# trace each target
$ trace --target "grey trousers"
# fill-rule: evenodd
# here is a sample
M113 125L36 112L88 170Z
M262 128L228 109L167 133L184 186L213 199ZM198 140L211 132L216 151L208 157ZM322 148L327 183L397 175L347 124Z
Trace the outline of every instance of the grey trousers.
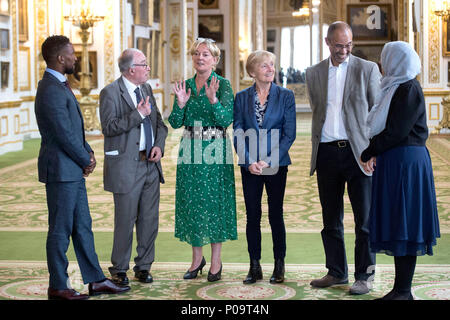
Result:
M125 194L114 193L115 212L114 219L114 236L112 253L111 257L112 267L108 268L112 276L120 272L126 272L129 268L129 264L131 256L134 226L136 226L137 250L137 255L134 260L135 264L133 269L135 272L143 270L149 271L155 255L155 241L158 233L159 213L160 186L159 171L154 163L145 161L139 161L138 169L136 175L136 181L132 189L129 193Z

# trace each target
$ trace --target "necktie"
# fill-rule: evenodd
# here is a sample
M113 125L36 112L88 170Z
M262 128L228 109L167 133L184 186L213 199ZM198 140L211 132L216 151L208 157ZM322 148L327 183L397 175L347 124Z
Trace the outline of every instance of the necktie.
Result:
M152 142L153 138L152 127L151 122L149 116L146 116L143 121L145 138L146 142L146 155L148 159L150 152L150 151L153 145ZM139 88L136 88L134 91L136 95L137 103L138 105L142 99L142 97Z
M66 86L64 87L67 87L70 91L74 96L75 96L70 86L68 81L67 80L62 83Z

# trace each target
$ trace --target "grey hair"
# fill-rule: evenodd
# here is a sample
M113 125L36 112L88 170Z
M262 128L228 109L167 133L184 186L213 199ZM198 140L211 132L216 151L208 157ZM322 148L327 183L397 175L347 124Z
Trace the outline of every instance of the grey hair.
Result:
M118 59L118 64L120 72L123 73L127 71L133 66L134 62L134 55L137 51L138 52L142 53L142 51L138 49L134 48L129 48L124 50Z

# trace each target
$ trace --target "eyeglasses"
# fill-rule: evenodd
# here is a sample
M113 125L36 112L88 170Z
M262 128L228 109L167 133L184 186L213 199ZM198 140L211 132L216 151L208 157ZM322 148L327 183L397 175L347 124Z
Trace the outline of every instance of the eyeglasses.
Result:
M353 46L353 44L351 43L349 43L345 45L339 44L333 44L333 45L336 49L341 50L345 48L346 50L350 50Z
M204 38L200 37L196 39L196 41L205 42L215 43L216 41L212 39L208 38Z
M131 66L141 66L147 68L148 66L148 64L134 64Z

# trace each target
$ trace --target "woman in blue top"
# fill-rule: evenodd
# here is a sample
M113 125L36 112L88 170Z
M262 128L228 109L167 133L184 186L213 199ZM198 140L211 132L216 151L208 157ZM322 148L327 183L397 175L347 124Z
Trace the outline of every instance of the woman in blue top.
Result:
M278 86L273 82L275 73L275 55L267 51L259 50L250 54L247 60L246 67L248 73L255 81L254 85L236 94L234 109L234 145L239 158L247 218L246 232L250 262L250 270L243 284L250 284L262 279L262 272L260 264L261 252L261 237L260 222L262 213L261 208L261 200L264 186L268 195L269 220L272 231L273 249L275 264L270 283L280 283L284 281L284 260L286 252L286 234L283 216L283 202L287 176L288 166L291 162L288 152L296 137L296 106L293 92Z

